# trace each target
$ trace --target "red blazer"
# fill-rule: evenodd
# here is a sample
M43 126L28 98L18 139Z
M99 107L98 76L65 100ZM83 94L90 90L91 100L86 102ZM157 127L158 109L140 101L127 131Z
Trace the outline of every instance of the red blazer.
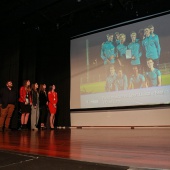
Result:
M26 96L27 92L24 86L23 85L20 89L19 93L20 97L19 98L19 102L21 102L25 103L26 101ZM30 92L28 92L29 97L28 95L29 99L31 105L32 104L32 100Z

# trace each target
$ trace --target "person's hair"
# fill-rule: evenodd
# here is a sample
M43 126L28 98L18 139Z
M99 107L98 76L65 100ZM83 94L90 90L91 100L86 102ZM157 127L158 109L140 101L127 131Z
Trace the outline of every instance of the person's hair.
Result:
M53 91L52 90L53 85L50 85L49 87L49 91Z
M135 64L132 68L132 69L137 68L138 72L140 70L138 68Z
M9 82L13 83L11 82L13 81L9 80L5 82L7 83L6 84L8 84L8 82Z
M112 33L110 33L106 35L107 38L115 34Z
M147 61L151 60L152 61L154 60L152 58L148 58Z
M130 34L130 36L133 34L137 35L135 31L132 31Z
M150 28L154 28L154 26L152 25L148 25L149 30Z
M122 33L118 36L121 37L125 37L126 39L126 35L123 33Z
M150 29L149 27L145 27L144 30L145 31L147 29L151 30Z
M117 70L117 72L121 70L123 73L123 68L121 67L120 66Z
M31 91L30 85L28 86L27 87L27 82L31 80L24 80L23 83L23 85L26 89L26 91Z
M118 34L119 36L119 32L115 32L115 36L116 35Z
M31 85L31 89L35 91L37 91L37 89L35 89L35 84L36 84L38 83L34 83Z
M39 88L39 92L42 91L46 90L42 87L46 84L40 84Z
M31 81L29 80L24 80L23 82L23 86L26 86L28 81Z

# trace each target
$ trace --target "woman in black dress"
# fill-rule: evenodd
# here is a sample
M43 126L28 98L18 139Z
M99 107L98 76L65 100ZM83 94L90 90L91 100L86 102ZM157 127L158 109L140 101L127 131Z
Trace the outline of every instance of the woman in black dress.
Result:
M40 117L40 125L42 130L45 129L46 129L46 125L48 112L48 99L46 91L46 84L40 84L39 93L39 101Z

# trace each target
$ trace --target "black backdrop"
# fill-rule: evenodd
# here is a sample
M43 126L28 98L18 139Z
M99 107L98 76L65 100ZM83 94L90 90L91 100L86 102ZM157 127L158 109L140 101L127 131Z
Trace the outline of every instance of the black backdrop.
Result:
M17 91L17 95L19 92L19 88L22 84L23 80L30 79L31 83L37 82L39 84L44 82L47 86L47 91L50 84L56 84L56 90L58 93L59 99L56 123L56 126L63 126L70 127L70 112L69 108L70 96L70 50L69 37L66 30L63 30L63 33L59 32L47 33L43 32L42 34L41 30L34 29L26 29L18 30L14 33L10 34L4 34L0 39L0 44L1 48L0 53L0 87L4 86L7 80L12 80L14 86ZM17 123L19 115L19 107L17 107L14 113L11 123L11 128L17 128Z

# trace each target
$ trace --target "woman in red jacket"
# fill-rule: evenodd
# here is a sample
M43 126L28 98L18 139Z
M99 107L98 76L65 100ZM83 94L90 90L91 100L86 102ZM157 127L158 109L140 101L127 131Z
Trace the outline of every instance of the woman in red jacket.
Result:
M49 87L48 98L48 102L49 100L48 105L48 106L50 114L50 128L53 129L54 129L54 127L55 115L57 110L58 96L57 92L55 92L55 85L53 85Z
M31 80L24 80L23 84L24 85L20 87L19 95L19 99L21 112L21 129L27 129L27 125L29 116L31 111L32 100L31 96L30 81Z

